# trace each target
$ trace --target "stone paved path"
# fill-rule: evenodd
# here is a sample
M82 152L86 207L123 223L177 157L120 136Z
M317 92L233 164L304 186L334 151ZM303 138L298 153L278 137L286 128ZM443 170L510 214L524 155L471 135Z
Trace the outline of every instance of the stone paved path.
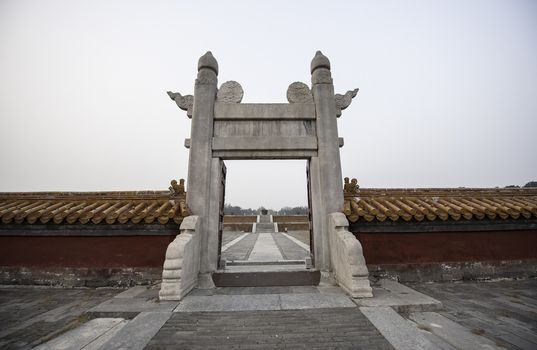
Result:
M227 260L273 261L280 260L303 260L311 255L308 251L288 238L284 234L277 232L270 233L249 233L236 243L222 252L222 257ZM225 232L223 240L227 243L240 236L244 233L229 232Z
M222 237L222 246L224 246L232 241L237 238L243 235L245 233L241 231L224 231Z
M395 349L400 350L431 349L529 349L537 349L537 279L515 281L440 283L426 283L412 284L409 288L390 281L384 281L374 289L375 298L366 303L359 301L352 302L339 288L330 286L221 288L210 290L195 290L191 296L206 297L210 308L199 303L157 302L157 288L135 287L125 291L109 289L73 289L0 287L0 349L28 349L41 344L43 349L71 348L76 349L111 349L121 347L132 349L159 349L222 348L226 349L287 348ZM276 308L252 309L252 301L265 306L271 303L269 299L276 299ZM432 304L430 296L443 303ZM199 307L212 311L202 312Z
M393 348L380 334L370 322L355 308L333 308L329 309L274 311L211 312L175 313L148 344L145 349L306 349L367 349L376 350Z
M272 236L276 244L282 255L284 260L303 260L310 256L310 252L305 249L282 234L283 233L272 233Z
M271 233L259 233L258 239L256 241L249 257L247 261L274 261L283 260L283 257L279 250Z
M245 237L235 244L230 247L225 251L222 252L222 258L226 260L248 260L250 254L253 248L259 234L253 233L249 233Z

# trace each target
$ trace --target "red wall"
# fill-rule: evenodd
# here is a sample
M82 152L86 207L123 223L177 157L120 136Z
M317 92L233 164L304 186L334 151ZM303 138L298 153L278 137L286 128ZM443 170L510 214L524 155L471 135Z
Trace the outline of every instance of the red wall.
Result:
M537 259L537 230L511 230L509 231L420 232L396 232L392 233L376 232L361 232L356 234L363 247L365 259L368 264L400 264L514 260ZM145 236L128 236L0 236L0 266L47 267L124 268L135 267L162 267L167 246L176 235L165 235Z
M392 233L376 232L365 232L355 233L362 245L367 264L398 264L444 262L486 261L503 260L537 259L537 230L511 230L507 231L490 231L440 232L424 232L416 233L396 232Z
M138 267L162 267L167 246L174 239L176 235L161 235L157 236L109 236L105 237L71 236L0 236L0 266L45 267L73 267L106 268L119 267L123 268Z

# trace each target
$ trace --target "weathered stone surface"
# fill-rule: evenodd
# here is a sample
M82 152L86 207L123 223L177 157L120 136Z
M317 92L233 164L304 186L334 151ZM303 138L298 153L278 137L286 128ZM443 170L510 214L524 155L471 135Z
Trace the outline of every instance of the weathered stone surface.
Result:
M114 298L126 298L128 299L133 298L147 291L147 287L143 286L135 286L121 293L117 294Z
M347 91L344 95L340 94L335 94L335 100L337 112L337 117L341 116L341 111L345 109L351 104L352 100L357 94L359 89L358 88L353 90Z
M214 111L214 120L252 120L256 121L261 120L297 120L315 120L315 106L311 103L296 104L278 103L271 104L265 103L252 103L236 104L216 103Z
M224 103L240 103L242 100L244 92L241 86L238 82L234 81L228 81L223 83L217 93L217 102Z
M348 226L348 221L343 213L331 213L329 217L330 252L332 267L336 281L345 291L354 298L365 297L373 297L368 277L368 272L360 242L347 230Z
M183 300L175 310L175 312L185 312L202 311L206 312L213 311L234 311L257 310L280 310L280 302L279 295L224 295L202 296L193 296L189 295Z
M320 68L324 68L330 70L331 68L330 62L328 58L327 57L323 55L321 51L317 51L314 57L311 62L310 69L311 67L311 73Z
M198 275L200 268L200 242L199 221L197 216L189 216L184 219L181 225L181 232L169 246L166 252L166 258L163 269L161 289L159 294L160 300L179 300L196 286Z
M255 137L217 137L213 138L213 150L218 151L226 150L231 151L235 150L240 151L281 150L317 150L317 139L313 136L298 136L293 138L276 136L271 136L263 138Z
M286 310L304 309L327 308L333 308L348 307L353 308L357 306L345 295L337 294L324 294L319 293L315 294L280 294L281 302L281 309Z
M29 349L47 341L69 330L87 320L83 315L87 310L118 293L118 289L93 289L89 288L77 289L69 288L65 289L54 287L50 288L42 287L15 287L1 286L0 291L0 349Z
M442 310L443 306L440 301L419 292L392 280L384 279L380 281L380 288L375 288L372 298L358 300L357 303L362 306L373 307L390 307L399 312L435 311Z
M166 92L172 100L174 100L179 108L185 111L187 111L187 116L192 119L192 115L193 101L194 99L192 95L187 95L183 96L179 93L174 93L170 91Z
M418 327L425 329L437 336L447 341L457 349L473 350L488 349L505 349L503 346L501 347L494 342L478 334L473 333L468 329L449 319L435 312L424 312L422 313L414 313L410 314L409 318L416 323Z
M88 310L88 314L99 315L119 315L125 317L134 313L145 312L151 311L152 312L158 312L171 311L178 305L178 301L167 301L147 300L144 298L112 298Z
M198 62L198 71L200 71L205 68L207 68L211 70L217 75L218 75L218 69L219 69L217 60L213 56L211 51L207 51L203 56L201 56Z
M175 313L147 345L147 350L184 348L191 349L350 349L387 350L392 348L369 321L355 308L336 308L330 309L272 311L208 312Z
M172 312L142 312L120 330L108 341L103 345L102 349L127 349L132 350L139 349L143 349L146 345L155 335L171 316Z
M360 311L367 317L393 347L398 350L435 350L438 348L432 343L422 334L406 320L389 307L360 307Z
M288 87L287 94L287 98L290 103L313 103L313 96L309 87L305 84L301 82L294 82Z
M123 318L96 318L66 333L33 349L41 350L82 349L86 347L115 327L120 324L124 325Z
M535 316L537 312L537 279L533 278L517 280L503 279L495 281L477 282L473 281L455 282L417 283L411 284L412 288L442 301L446 311L436 312L464 327L473 334L480 335L491 340L496 344L508 349L534 349L537 342L537 324ZM438 330L430 329L434 333L440 335ZM427 328L425 323L421 328Z

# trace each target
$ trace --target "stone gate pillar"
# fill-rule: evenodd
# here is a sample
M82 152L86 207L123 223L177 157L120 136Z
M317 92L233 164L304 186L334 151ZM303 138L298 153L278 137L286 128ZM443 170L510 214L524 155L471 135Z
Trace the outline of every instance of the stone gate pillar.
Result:
M312 90L316 114L316 125L318 145L318 156L311 159L313 191L312 195L317 196L320 205L314 224L314 231L322 232L322 258L317 267L320 268L325 278L331 269L330 264L330 248L328 214L336 212L342 212L344 199L342 191L343 187L339 148L339 142L337 126L337 114L334 89L330 68L330 61L318 50L311 63L312 85ZM319 193L315 194L315 183L316 189Z
M199 59L197 79L195 81L194 95L192 111L191 137L187 186L187 204L192 214L199 217L199 232L201 236L200 267L200 285L213 284L210 276L206 250L209 233L208 222L210 207L211 176L212 152L211 146L213 133L214 107L216 99L217 87L218 64L211 52L208 52Z

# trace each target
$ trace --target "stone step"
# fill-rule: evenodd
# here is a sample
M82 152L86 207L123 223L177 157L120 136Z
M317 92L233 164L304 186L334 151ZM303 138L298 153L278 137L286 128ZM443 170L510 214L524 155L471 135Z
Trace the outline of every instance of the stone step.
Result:
M259 218L259 223L257 224L262 223L260 224L266 223L270 223L270 221L271 215L260 215Z
M287 260L265 261L260 261L240 260L233 260L229 261L226 261L226 266L252 266L275 265L306 265L306 261L304 260Z
M295 286L318 285L320 280L320 272L317 270L293 269L294 270L274 271L254 271L244 272L218 271L213 274L213 281L217 287L245 287L268 286Z
M275 228L273 223L257 223L255 229L256 233L270 233L275 232Z

